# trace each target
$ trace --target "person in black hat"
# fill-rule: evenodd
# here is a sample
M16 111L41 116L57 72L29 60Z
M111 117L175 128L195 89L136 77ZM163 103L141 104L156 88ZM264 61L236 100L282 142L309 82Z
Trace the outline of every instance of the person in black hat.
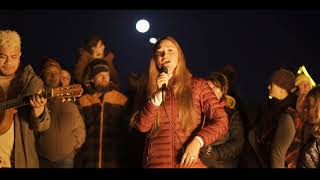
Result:
M92 94L96 91L101 92L105 92L112 89L117 90L119 90L117 86L118 85L115 85L111 79L110 68L108 64L104 61L101 59L93 59L88 65L85 70L83 85L85 87L84 90L85 90L84 94L88 92L88 93ZM94 76L101 72L105 75L100 75L96 77ZM100 78L101 78L105 76L105 80L101 81Z
M127 97L122 93L110 87L110 77L109 68L106 62L101 59L94 59L88 66L87 73L92 85L92 92L86 94L79 98L79 102L86 126L87 134L86 141L76 160L76 167L101 168L108 168L125 167L128 160L126 156L127 147L126 147L128 132L129 119L126 110Z
M249 141L255 151L260 162L261 167L268 168L295 168L297 162L300 145L300 137L299 133L301 132L302 122L299 115L295 109L296 97L291 91L294 86L295 78L292 72L286 69L279 69L273 73L270 79L268 87L270 100L269 98L266 104L264 104L257 118L257 124L249 133Z

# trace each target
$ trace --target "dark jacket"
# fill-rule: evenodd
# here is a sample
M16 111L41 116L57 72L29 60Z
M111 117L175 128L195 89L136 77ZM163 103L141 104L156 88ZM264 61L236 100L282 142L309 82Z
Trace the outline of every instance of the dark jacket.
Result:
M100 99L97 94L86 94L80 97L79 101L81 108L81 112L84 118L87 134L85 142L79 153L80 162L77 166L82 167L98 168L99 167L103 168L126 167L125 162L128 161L126 154L127 150L126 143L127 143L127 139L129 120L125 109L125 105L127 101L127 97L121 93L115 90L111 90L103 95Z
M209 168L238 168L238 157L242 151L245 139L244 136L244 130L243 123L241 119L239 111L235 109L231 109L225 106L225 111L227 112L229 121L229 128L228 133L224 136L220 138L215 142L212 145L203 147L201 150L204 153L201 153L202 157L201 158Z
M299 168L319 168L320 166L320 139L312 138L312 139L309 144L306 145L306 146L301 153L298 165Z
M301 132L302 122L298 113L294 108L296 103L296 97L292 94L283 100L272 99L267 101L258 117L259 120L255 128L249 132L249 141L251 145L255 151L260 161L262 167L280 167L284 165L284 167L292 168L296 167L298 157L301 143Z
M39 167L38 156L36 150L36 143L34 133L44 131L48 129L50 125L50 117L49 112L46 106L44 112L39 118L35 118L30 107L31 106L23 106L18 108L18 112L14 118L14 128L15 132L14 137L14 164L15 168L35 168ZM38 90L43 88L43 83L41 79L35 74L31 66L29 65L24 68L18 71L16 77L12 81L9 88L10 92L14 92L18 97L22 97L27 95L31 95L37 92Z
M48 108L50 112L51 120L51 124L48 130L44 132L38 133L37 142L38 155L50 161L55 161L62 160L66 158L73 158L77 150L81 147L85 140L86 133L83 119L76 104L69 102L62 102L58 99L48 99Z
M139 111L136 117L136 126L140 132L149 132L153 125L155 119L158 115L160 120L159 130L155 136L148 136L146 139L144 155L144 161L143 166L149 168L178 168L180 165L182 154L182 145L186 147L195 136L200 136L203 140L205 145L210 144L228 132L228 124L227 115L221 104L205 80L193 78L192 83L192 93L194 104L196 118L195 123L191 132L186 132L182 130L182 124L178 117L177 97L173 93L173 88L174 80L170 80L166 92L165 102L166 112L162 106L156 106L150 101L143 107ZM201 112L205 113L211 123L201 129ZM198 158L192 168L204 168L206 167ZM174 131L172 130L172 126L174 127Z

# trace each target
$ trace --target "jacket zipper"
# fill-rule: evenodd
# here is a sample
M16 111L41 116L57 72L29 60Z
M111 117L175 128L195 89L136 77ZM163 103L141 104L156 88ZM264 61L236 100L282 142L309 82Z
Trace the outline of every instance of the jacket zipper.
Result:
M104 115L103 110L104 110L103 107L103 102L100 102L101 111L100 114L100 127L99 142L99 161L98 168L102 168L102 153L103 137L103 125L104 127L103 120Z
M172 130L173 135L172 137L173 141L171 142L173 142L172 147L172 168L175 168L175 155L174 157L175 153L175 131L174 133L175 129L175 122L173 118L172 119L173 115L173 112L174 114L173 109L174 109L173 107L172 92L168 87L169 94L170 94L169 98L170 96L171 111L170 115L171 117L173 129ZM169 120L170 122L170 119Z

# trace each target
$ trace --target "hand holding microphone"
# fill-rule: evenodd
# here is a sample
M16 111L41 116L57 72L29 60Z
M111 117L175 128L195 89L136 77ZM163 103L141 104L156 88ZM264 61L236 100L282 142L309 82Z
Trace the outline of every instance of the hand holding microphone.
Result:
M165 66L162 66L161 70L160 68L160 73L158 77L157 78L157 84L159 90L160 88L163 92L165 90L169 80L168 70Z
M160 106L160 105L164 100L165 94L165 90L167 86L168 82L170 78L170 76L166 73L168 73L168 69L164 66L162 66L161 70L160 68L160 73L157 77L156 80L157 86L159 90L155 93L155 96L151 99L152 103L156 105L156 106Z

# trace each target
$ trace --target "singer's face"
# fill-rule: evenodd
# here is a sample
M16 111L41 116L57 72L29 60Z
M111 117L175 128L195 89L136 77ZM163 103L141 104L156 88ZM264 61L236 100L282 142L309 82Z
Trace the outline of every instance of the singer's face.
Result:
M175 69L177 65L178 59L178 50L174 43L169 40L163 40L159 45L158 50L157 48L155 56L156 58L156 62L158 67L166 66L168 70L168 74L172 74Z
M6 76L10 76L14 74L17 70L19 66L20 62L20 60L21 52L19 48L8 48L0 47L0 75Z

